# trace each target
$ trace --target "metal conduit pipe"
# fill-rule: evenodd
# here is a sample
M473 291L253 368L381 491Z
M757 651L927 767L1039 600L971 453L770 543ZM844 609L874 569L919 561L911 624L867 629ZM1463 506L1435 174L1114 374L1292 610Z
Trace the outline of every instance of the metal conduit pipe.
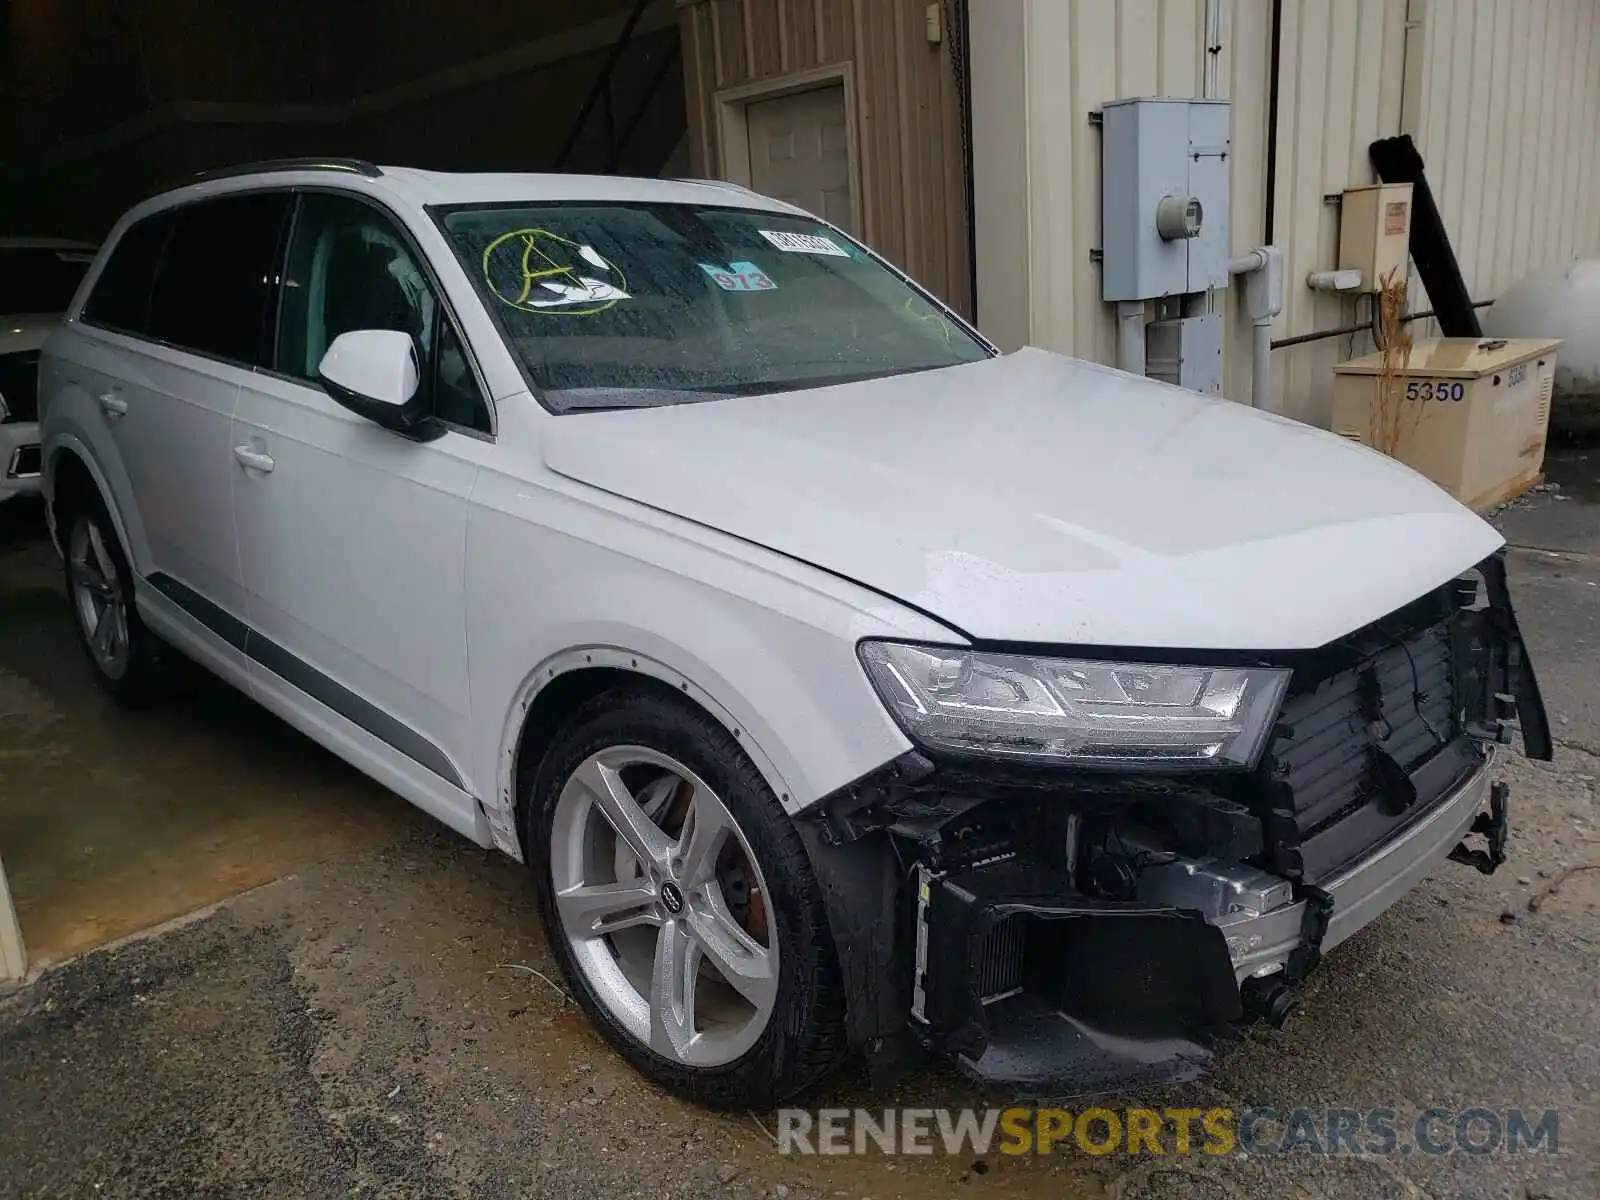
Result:
M1141 301L1118 301L1117 306L1117 365L1120 370L1142 376L1146 371L1145 303Z
M1276 246L1260 246L1229 262L1229 275L1246 278L1244 300L1246 312L1252 323L1251 364L1251 405L1259 409L1270 409L1272 401L1271 356L1271 325L1283 308L1285 263L1282 251Z

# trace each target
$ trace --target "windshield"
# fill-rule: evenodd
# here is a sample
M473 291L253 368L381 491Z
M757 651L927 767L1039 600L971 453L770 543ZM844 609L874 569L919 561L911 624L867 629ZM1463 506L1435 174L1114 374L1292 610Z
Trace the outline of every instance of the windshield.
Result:
M768 212L675 204L564 203L443 209L440 222L536 390L554 411L646 407L807 388L956 365L988 357L988 349L939 307L849 239L815 220Z
M21 248L0 248L0 314L63 314L69 306L77 286L94 257L92 252L27 247Z

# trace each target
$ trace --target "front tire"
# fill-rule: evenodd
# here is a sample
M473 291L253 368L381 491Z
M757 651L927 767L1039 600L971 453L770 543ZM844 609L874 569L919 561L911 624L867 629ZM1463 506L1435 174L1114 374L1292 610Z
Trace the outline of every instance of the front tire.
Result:
M666 690L643 686L604 694L581 707L554 740L524 796L524 841L550 942L575 996L605 1035L641 1072L679 1095L719 1108L767 1108L816 1081L841 1059L843 1044L843 993L819 891L798 832L733 736L706 715Z
M178 656L144 625L135 606L131 571L104 506L95 499L68 513L64 540L66 584L78 638L99 682L119 705L132 708L149 706L169 698L177 688L179 676Z

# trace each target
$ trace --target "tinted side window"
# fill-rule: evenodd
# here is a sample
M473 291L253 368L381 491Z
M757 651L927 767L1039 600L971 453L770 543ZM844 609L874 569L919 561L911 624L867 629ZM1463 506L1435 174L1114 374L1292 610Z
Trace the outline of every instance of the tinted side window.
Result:
M179 209L177 226L168 243L158 271L151 303L150 332L156 339L249 365L262 365L277 252L290 199L288 193L248 193L199 202Z
M315 382L322 357L339 334L362 329L396 330L410 334L417 352L422 388L430 392L429 410L442 419L487 433L490 428L488 409L450 321L402 232L386 214L362 202L323 193L303 194L285 265L275 364L285 374Z
M146 217L130 227L116 244L82 310L83 318L92 323L132 333L147 334L149 302L155 276L162 252L175 222L173 212L168 210Z

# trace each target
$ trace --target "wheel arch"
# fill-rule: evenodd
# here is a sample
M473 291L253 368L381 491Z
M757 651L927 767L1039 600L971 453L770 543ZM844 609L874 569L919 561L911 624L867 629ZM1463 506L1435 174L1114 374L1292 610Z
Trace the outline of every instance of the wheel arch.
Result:
M502 737L496 772L496 804L485 805L496 845L521 861L527 861L521 835L524 784L538 768L567 715L588 700L607 691L633 684L647 684L668 690L718 722L738 741L787 813L793 809L793 790L757 738L702 683L678 668L645 654L613 646L590 645L571 648L546 659L526 677L513 703Z
M52 535L60 552L65 553L63 523L68 515L78 510L87 500L97 500L108 515L124 556L131 565L134 561L128 530L111 499L112 490L91 454L74 439L65 438L50 451L46 473L48 483L47 504Z

